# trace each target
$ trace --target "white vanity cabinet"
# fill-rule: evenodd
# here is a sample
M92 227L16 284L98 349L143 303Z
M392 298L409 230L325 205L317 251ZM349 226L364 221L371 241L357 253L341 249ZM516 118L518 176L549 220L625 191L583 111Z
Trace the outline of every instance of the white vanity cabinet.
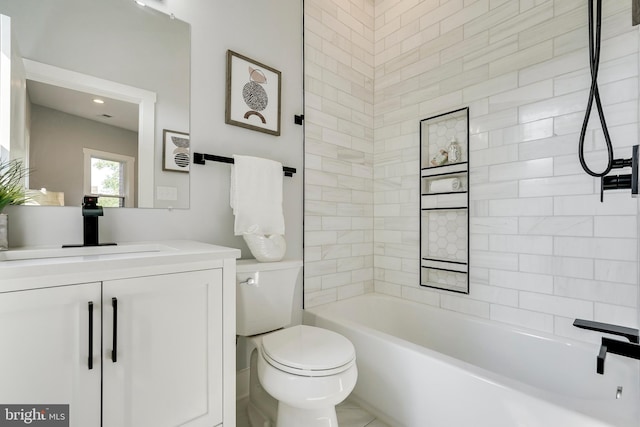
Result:
M103 331L102 340L103 356L103 427L138 426L214 426L222 422L222 286L222 270L216 269L110 281L103 282Z
M86 284L19 291L0 294L0 404L69 404L72 426L100 426L100 385L101 377L100 352L100 319L101 283ZM94 352L91 367L89 363L89 343L92 335Z
M0 404L21 404L25 405L70 404L70 425L74 427L154 427L235 425L235 375L224 375L235 372L235 283L235 258L240 254L237 250L189 242L167 242L172 251L81 257L61 260L58 266L53 258L41 264L31 261L0 262Z

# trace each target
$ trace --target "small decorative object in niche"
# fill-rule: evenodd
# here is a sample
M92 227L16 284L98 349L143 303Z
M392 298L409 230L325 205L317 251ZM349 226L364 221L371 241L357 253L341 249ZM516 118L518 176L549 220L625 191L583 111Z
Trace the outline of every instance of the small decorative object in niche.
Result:
M461 150L461 148L457 141L455 137L453 137L447 149L448 155L448 159L447 157L448 162L452 163L456 163L461 161L462 157Z
M280 135L280 115L281 73L275 69L232 51L227 50L227 59L225 123L278 136Z
M443 149L440 149L435 155L430 162L432 166L440 166L447 163L448 161L448 151Z
M168 171L189 172L190 168L190 138L189 134L165 129L163 132L163 170Z
M469 221L468 215L469 197L468 166L468 107L422 120L420 124L420 156L421 160L420 189L421 220L420 225L420 285L462 293L469 293L468 269L469 249L468 237Z

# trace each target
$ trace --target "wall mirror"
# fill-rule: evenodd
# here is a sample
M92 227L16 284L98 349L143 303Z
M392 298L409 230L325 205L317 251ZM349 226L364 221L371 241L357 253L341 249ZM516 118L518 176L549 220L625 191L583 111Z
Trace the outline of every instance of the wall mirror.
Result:
M420 186L421 213L420 230L420 285L462 293L469 293L468 265L469 253L469 217L468 213L469 199L469 183L468 174L469 108L465 108L427 118L420 122L420 157L421 161Z
M188 153L190 90L190 24L130 0L0 0L0 14L10 18L12 99L10 126L10 143L2 142L2 157L23 158L30 170L28 185L36 204L49 205L80 206L84 194L118 192L118 196L104 198L104 206L159 208L189 208L189 164L170 169L164 167L164 157L175 152ZM184 136L175 147L162 139L168 130ZM2 43L6 47L6 34L3 30ZM6 130L1 130L5 142Z

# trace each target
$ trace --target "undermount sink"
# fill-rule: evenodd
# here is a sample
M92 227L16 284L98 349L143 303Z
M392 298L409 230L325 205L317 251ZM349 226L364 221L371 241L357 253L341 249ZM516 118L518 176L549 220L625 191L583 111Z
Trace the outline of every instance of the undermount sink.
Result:
M32 249L20 249L4 251L0 252L0 262L7 261L19 261L40 259L53 258L78 257L88 256L111 255L137 253L158 252L171 251L176 249L165 245L164 244L127 244L108 246L99 246L69 247L63 248L59 247Z

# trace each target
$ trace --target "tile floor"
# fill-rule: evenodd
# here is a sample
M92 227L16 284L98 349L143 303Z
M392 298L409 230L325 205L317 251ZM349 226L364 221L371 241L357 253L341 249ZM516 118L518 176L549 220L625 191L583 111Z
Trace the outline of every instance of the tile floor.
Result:
M391 427L377 419L354 403L347 399L346 401L337 406L337 412L339 427ZM247 398L237 401L237 416L236 427L250 427L249 424L246 413Z

